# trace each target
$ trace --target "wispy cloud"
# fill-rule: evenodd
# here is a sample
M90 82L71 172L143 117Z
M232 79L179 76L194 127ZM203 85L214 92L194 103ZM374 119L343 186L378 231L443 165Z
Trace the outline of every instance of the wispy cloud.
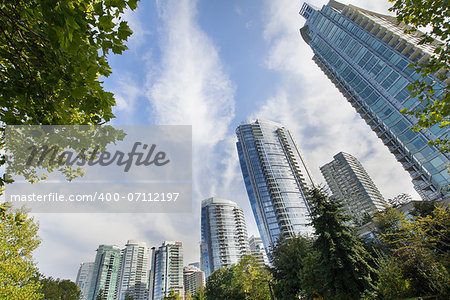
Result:
M230 123L234 116L234 87L224 70L216 47L208 36L202 31L197 22L196 1L158 1L158 10L162 25L159 29L160 47L162 55L160 64L156 67L156 71L149 74L147 78L147 95L159 124L191 124L193 129L194 161L194 185L198 196L208 196L218 184L221 174L216 172L221 150L216 146L223 141L228 133Z

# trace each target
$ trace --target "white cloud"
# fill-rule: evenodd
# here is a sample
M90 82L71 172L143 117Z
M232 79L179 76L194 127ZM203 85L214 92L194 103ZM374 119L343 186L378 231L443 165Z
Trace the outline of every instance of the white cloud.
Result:
M149 74L147 82L147 95L159 124L191 124L193 129L194 164L194 186L198 197L208 197L214 190L220 180L220 173L217 173L217 166L220 159L221 149L217 149L218 144L225 139L228 133L229 125L234 116L234 89L233 85L224 71L215 45L197 24L195 1L168 1L158 3L158 10L162 23L160 30L160 46L162 54L161 63L156 67L156 71Z

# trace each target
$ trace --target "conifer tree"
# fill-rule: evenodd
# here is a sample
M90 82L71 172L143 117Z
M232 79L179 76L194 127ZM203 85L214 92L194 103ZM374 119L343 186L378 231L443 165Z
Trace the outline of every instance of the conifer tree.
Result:
M324 191L317 188L309 190L312 222L317 238L314 243L314 248L319 252L319 257L317 262L316 271L322 284L322 288L318 292L326 299L359 299L365 291L369 291L374 289L372 280L376 274L374 269L370 266L369 261L372 259L363 246L362 242L354 235L350 226L346 225L350 218L342 213L342 205L336 200L328 197Z

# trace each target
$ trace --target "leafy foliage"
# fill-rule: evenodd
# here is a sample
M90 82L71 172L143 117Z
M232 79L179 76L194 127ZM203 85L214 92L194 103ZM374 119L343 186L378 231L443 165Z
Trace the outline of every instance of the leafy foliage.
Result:
M344 223L350 219L342 213L342 205L334 199L329 198L323 191L317 188L310 189L310 198L312 222L317 238L312 245L318 252L317 264L315 270L322 287L317 292L326 299L359 299L365 291L369 291L374 289L372 282L376 275L376 271L369 263L371 257L365 249L362 243L353 233L352 229Z
M41 275L38 278L38 280L41 284L42 287L41 291L43 294L45 299L54 300L58 300L62 299L67 300L77 300L80 298L81 292L78 286L73 282L69 280L54 279L51 277L47 278Z
M32 258L32 253L39 245L40 241L37 235L38 225L21 210L12 210L10 206L5 202L0 205L0 299L42 299L43 295L40 292L41 284L32 278L37 275L37 270L34 262Z
M171 290L169 294L169 295L164 297L164 300L181 300L183 299L178 293L173 290Z
M200 286L193 297L192 298L196 300L206 300L207 298L206 299L205 288L202 286Z
M216 300L235 299L258 300L271 299L271 293L269 285L272 279L268 270L261 266L253 256L244 256L240 259L239 263L229 268L223 267L216 270L208 277L205 293L207 299L218 299Z
M379 294L387 298L392 297L427 295L439 295L445 300L450 294L450 216L448 207L437 206L431 215L417 216L413 220L401 216L397 219L396 226L390 230L380 234L380 238L390 250L387 256L382 257L380 265L380 280L378 286ZM392 278L392 269L396 269L397 279ZM384 216L380 214L377 218L383 220Z
M421 65L415 64L414 66L417 72L421 74L423 80L418 80L409 87L412 97L418 97L421 101L423 105L411 111L402 110L403 113L407 113L417 117L418 121L414 129L418 131L424 128L429 128L437 124L441 128L448 127L450 123L449 115L450 111L450 104L449 85L438 85L437 82L426 80L427 76L432 75L443 82L448 79L450 60L450 49L449 45L450 37L450 28L449 24L450 8L448 0L433 0L429 1L413 0L389 0L394 5L389 9L397 14L397 20L413 27L406 32L414 32L417 28L426 27L431 28L431 33L423 35L420 44L433 44L435 47L434 56L427 62ZM441 151L446 152L450 152L450 142L447 134L445 137L431 142L432 144L441 146ZM442 91L440 98L435 96ZM436 40L442 41L437 44Z
M108 76L111 72L106 55L111 51L115 54L120 54L128 48L123 44L132 33L126 21L114 22L123 13L126 8L135 9L137 0L96 1L88 0L66 1L46 0L25 0L23 1L1 1L0 10L0 26L1 30L0 43L1 70L0 75L0 95L2 110L0 114L0 121L8 125L19 124L95 124L112 119L111 106L115 104L112 94L104 91L98 76Z
M128 48L124 43L132 33L126 21L120 19L125 9L136 9L138 0L72 0L26 0L18 1L0 0L0 104L2 108L0 112L0 150L4 145L4 125L50 124L54 125L101 124L114 118L112 111L115 101L112 93L104 91L100 80L101 76L108 76L112 73L107 60L108 53L120 54ZM0 180L0 186L10 182L4 175ZM4 165L5 157L1 154L0 165Z

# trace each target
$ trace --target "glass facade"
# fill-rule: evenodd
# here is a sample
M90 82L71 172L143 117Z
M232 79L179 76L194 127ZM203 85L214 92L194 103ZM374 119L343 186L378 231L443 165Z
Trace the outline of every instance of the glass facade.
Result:
M129 240L122 251L121 260L119 271L117 287L117 293L116 300L124 300L127 295L131 296L137 300L144 300L148 299L148 283L150 264L149 260L150 256L149 249L146 244L147 243Z
M210 198L202 201L201 222L201 268L205 273L206 279L215 270L221 267L229 267L233 264L237 264L241 256L250 254L247 232L243 211L235 202L228 200L216 198Z
M411 97L407 87L411 83L421 78L414 70L407 67L413 62L421 63L429 59L433 51L432 46L418 44L420 38L416 35L404 34L405 25L399 25L394 17L386 16L334 1L330 1L328 5L324 5L321 10L305 3L299 13L308 20L300 31L303 38L311 47L314 53L313 59L339 89L357 111L410 174L415 189L424 200L441 199L449 196L448 186L450 179L446 166L449 161L448 155L440 152L436 147L428 145L428 141L443 137L449 130L436 126L415 133L410 129L417 121L416 117L399 113L402 108L412 109L422 105L417 97ZM429 76L424 80L433 84L436 91L435 97L440 97L445 89L445 83L438 81L434 76Z
M362 223L367 215L373 215L374 212L383 210L387 204L383 197L376 186L359 161L353 156L347 153L341 152L334 156L334 160L320 168L321 171L334 197L341 200L347 214L355 218L356 223Z
M241 125L237 128L236 133L238 138L237 147L242 172L249 199L262 240L267 252L277 240L280 235L291 236L298 234L309 234L313 232L310 226L310 213L305 192L306 187L313 185L312 178L300 153L289 131L278 123L262 120L256 120L255 122Z
M152 247L152 262L149 280L149 300L161 300L168 296L172 290L179 294L183 299L184 297L183 268L183 248L181 242L166 241L157 249Z
M81 292L80 299L83 300L87 300L88 295L91 282L92 282L93 271L94 267L94 262L86 262L81 264L77 275L76 282L77 286L79 287Z
M114 300L116 296L116 287L119 267L120 265L121 251L119 247L106 245L100 245L97 250L94 266L92 278L87 299L96 299L101 290L103 293L103 299L108 300Z

